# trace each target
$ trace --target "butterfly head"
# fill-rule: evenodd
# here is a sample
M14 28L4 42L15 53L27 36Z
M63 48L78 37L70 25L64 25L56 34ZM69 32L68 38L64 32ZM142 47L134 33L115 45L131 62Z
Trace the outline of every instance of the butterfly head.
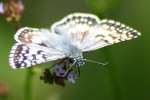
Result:
M70 58L70 62L76 66L77 67L83 66L85 63L85 59L82 58L84 57L82 57L78 56L80 57Z

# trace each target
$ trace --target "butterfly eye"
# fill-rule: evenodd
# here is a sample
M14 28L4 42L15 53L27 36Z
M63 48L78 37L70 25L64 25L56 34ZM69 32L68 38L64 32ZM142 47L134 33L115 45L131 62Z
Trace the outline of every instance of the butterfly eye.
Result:
M78 57L73 59L75 61L73 62L76 67L79 67L85 64L85 59L81 58L82 57Z

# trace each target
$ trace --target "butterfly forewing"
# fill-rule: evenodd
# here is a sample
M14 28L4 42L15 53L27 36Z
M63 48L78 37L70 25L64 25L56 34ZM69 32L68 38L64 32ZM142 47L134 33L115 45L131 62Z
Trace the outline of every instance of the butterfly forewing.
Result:
M41 44L44 46L48 46L48 44L50 40L49 39L51 35L50 31L46 29L41 29L28 27L24 27L20 29L16 32L16 33L14 37L17 42L20 43L26 44L29 43L34 43L42 45Z
M58 34L62 35L69 38L70 41L79 48L80 48L80 45L82 42L83 41L89 36L89 31L91 28L92 27L98 24L99 22L99 21L98 17L95 16L91 14L73 13L75 14L71 14L67 16L60 21L57 22L52 25L51 31Z
M97 17L95 15L87 14L75 13L67 16L63 19L61 21L57 22L53 25L52 26L52 31L58 34L64 35L65 36L69 38L71 42L83 51L83 52L88 51L95 50L106 46L109 45L123 41L132 39L137 37L141 34L139 32L125 25L115 21L111 20L101 20Z
M112 44L113 43L117 43L122 41L129 40L133 38L137 38L140 34L138 31L130 27L120 23L120 22L115 21L111 20L102 20L100 24L102 32L103 32L104 29L104 32L106 35L107 36L111 37L112 41L110 40L109 42L109 39L103 39L105 40ZM99 35L95 36L98 37L99 37ZM100 35L103 36L104 36L104 35Z
M93 33L93 39L90 41L94 43L88 46L83 48L83 51L89 51L98 49L106 46L111 45L115 43L118 43L123 41L130 40L134 38L136 38L141 35L141 33L134 29L126 25L116 21L110 20L102 20L100 24L99 24L93 28L91 29L89 33ZM84 45L87 41L86 41L82 44Z
M75 27L73 26L81 25L81 28L83 24L84 25L90 26L94 25L98 23L100 23L100 21L98 17L94 15L90 14L76 13L72 13L74 14L71 14L65 17L61 20L57 22L52 25L51 30L52 32L60 34L64 34L65 33L60 33L58 29L57 31L57 27L59 30L59 27L64 28L68 28L72 29Z

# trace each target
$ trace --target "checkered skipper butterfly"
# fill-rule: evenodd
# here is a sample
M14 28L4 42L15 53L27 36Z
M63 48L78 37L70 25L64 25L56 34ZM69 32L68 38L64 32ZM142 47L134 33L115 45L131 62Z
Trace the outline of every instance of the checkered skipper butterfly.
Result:
M16 33L14 37L16 41L10 52L9 61L10 65L14 68L21 68L30 67L34 65L50 61L58 60L59 59L68 58L72 59L75 66L80 66L84 64L86 60L86 59L83 58L83 52L92 51L116 43L136 38L141 34L137 31L125 25L115 21L111 20L106 20L108 19L101 20L96 16L91 14L79 13L74 13L67 16L61 20L55 23L51 26L51 29L42 29L26 27L19 29Z

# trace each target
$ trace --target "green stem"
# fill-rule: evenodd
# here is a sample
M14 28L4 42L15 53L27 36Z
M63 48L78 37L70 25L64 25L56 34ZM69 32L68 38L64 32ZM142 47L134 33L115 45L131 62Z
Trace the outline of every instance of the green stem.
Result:
M32 100L32 84L33 72L31 68L30 68L26 70L28 71L27 72L25 82L25 100Z
M120 86L117 80L116 70L115 65L113 62L113 58L112 58L109 50L107 49L105 49L105 56L107 54L110 64L111 63L110 67L111 65L110 69L111 68L110 70L112 70L108 72L108 75L110 83L111 90L114 98L113 100L121 100L122 99L121 96L121 91Z

